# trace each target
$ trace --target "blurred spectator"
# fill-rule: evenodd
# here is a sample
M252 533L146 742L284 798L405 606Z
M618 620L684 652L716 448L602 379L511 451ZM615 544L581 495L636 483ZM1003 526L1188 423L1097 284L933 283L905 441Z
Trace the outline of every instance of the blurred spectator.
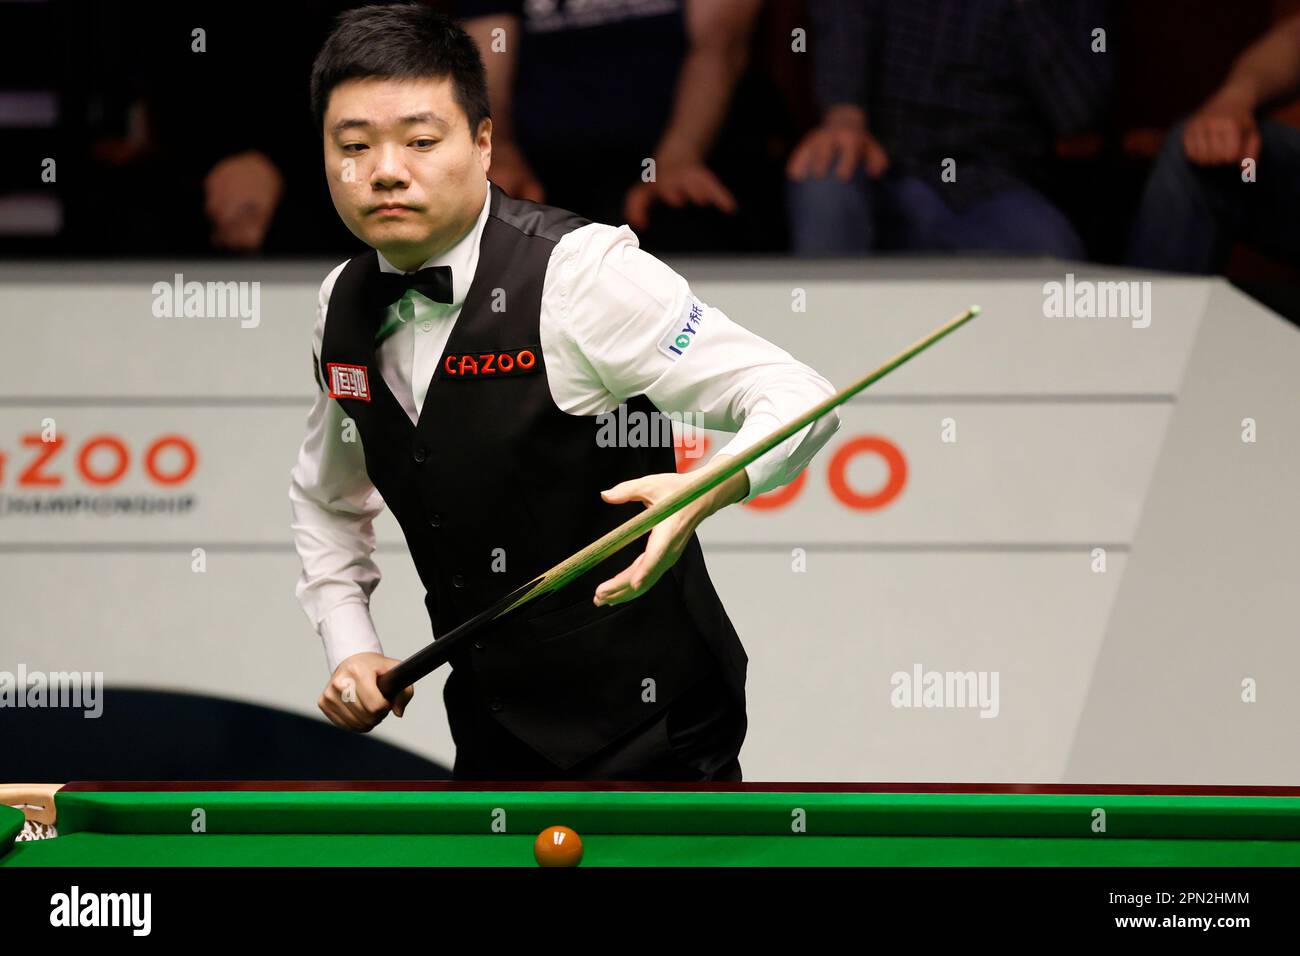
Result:
M493 156L489 178L512 195L567 208L591 220L633 226L648 248L684 250L757 248L770 234L772 185L780 180L774 163L767 184L761 182L764 151L751 124L739 121L744 111L729 110L747 73L750 39L762 0L608 0L599 4L568 3L559 0L458 0L455 11L480 47L487 71L493 118ZM642 182L643 164L648 157L655 160L655 181Z
M1300 94L1300 15L1283 21L1239 57L1222 85L1192 116L1168 135L1140 202L1131 237L1128 261L1137 266L1195 273L1213 273L1222 270L1237 239L1293 261L1300 261L1300 129L1274 121L1257 121L1256 113L1284 98ZM1253 161L1253 174L1248 173L1246 161Z
M823 115L822 124L807 135L789 159L787 192L794 250L798 254L861 254L877 248L916 250L990 250L1045 253L1068 259L1083 257L1083 244L1067 218L1041 193L1054 139L1087 129L1103 115L1112 71L1107 53L1094 51L1094 30L1106 28L1105 0L908 0L809 0L816 92ZM956 182L942 179L943 163L953 159Z
M345 253L356 244L334 213L324 179L319 135L310 122L307 91L311 62L336 13L356 4L334 0L305 0L295 5L295 30L270 30L262 5L243 0L157 5L105 0L66 18L70 29L93 30L84 72L87 154L74 162L67 251L137 255L238 253Z

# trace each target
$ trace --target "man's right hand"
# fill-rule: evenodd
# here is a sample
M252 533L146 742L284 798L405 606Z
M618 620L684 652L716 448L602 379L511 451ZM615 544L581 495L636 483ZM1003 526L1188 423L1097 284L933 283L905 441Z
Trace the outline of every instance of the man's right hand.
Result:
M531 169L519 148L512 142L495 141L493 145L488 178L512 197L542 203L546 201L544 188Z
M825 178L831 163L835 163L835 174L841 181L848 181L860 165L864 165L869 177L879 179L888 168L889 160L884 147L872 136L867 127L865 114L860 108L849 105L838 105L829 110L821 125L809 132L794 150L787 165L787 177L801 181L812 175L819 179Z
M413 687L407 686L390 705L377 686L377 677L401 662L380 654L367 652L352 655L341 662L327 684L318 701L318 707L332 723L344 729L366 734L380 723L390 710L400 718L413 695Z

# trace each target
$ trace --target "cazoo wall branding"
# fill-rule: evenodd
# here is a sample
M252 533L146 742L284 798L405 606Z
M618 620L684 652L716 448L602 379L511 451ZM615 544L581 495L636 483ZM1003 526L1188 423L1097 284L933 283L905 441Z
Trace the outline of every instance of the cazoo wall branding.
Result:
M189 436L178 432L164 433L142 441L105 431L83 436L32 432L17 435L0 443L0 517L28 517L87 514L106 516L184 514L192 510L196 501L187 488L201 462L196 444Z

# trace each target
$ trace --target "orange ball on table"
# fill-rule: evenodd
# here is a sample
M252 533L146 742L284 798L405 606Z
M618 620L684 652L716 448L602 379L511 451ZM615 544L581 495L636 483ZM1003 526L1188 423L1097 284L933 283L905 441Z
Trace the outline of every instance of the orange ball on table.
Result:
M583 850L581 840L576 832L566 826L552 826L542 831L535 841L534 850L535 857L539 865L545 867L562 867L577 866L582 858Z

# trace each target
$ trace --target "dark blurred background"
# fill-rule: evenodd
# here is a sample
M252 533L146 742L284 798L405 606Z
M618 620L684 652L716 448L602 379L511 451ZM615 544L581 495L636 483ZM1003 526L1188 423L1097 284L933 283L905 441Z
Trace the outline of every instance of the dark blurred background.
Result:
M1219 224L1211 251L1134 249L1135 222L1167 135L1216 96L1242 53L1300 10L1300 0L919 0L902 4L857 0L446 0L432 5L464 20L476 37L504 23L516 79L492 84L498 127L492 178L516 195L537 196L596 220L631 222L646 248L658 253L852 255L896 252L1041 254L1229 275L1295 314L1295 225ZM336 13L355 4L306 0L289 5L203 0L181 4L51 1L1 4L0 121L6 140L0 189L0 248L7 257L347 257L358 247L332 211L307 106L308 69ZM866 143L850 182L792 183L792 156L809 165L808 147L847 103L866 131L822 143ZM1175 243L1188 226L1174 219L1144 224L1138 245ZM1257 117L1300 128L1293 97L1259 107ZM638 189L642 158L659 160L662 188ZM938 184L942 158L957 158L959 183ZM252 210L252 230L229 227L240 211ZM193 29L204 30L205 52L192 50ZM1093 28L1104 29L1104 53L1095 50ZM488 54L490 80L505 60ZM673 192L694 198L670 207Z

